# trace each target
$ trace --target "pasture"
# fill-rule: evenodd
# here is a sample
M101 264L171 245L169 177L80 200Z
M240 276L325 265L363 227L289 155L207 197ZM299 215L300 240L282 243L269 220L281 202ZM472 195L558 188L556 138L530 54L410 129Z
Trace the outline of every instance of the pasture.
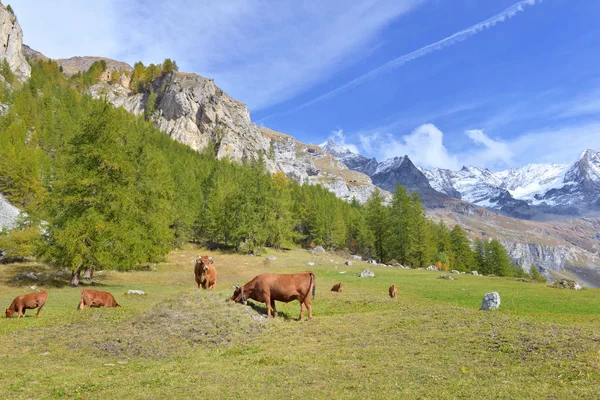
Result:
M344 267L344 258L332 254L314 255L306 251L270 252L277 260L187 248L170 253L167 262L156 265L156 271L110 272L95 275L95 289L111 292L122 307L76 311L80 290L64 286L67 281L55 280L42 288L50 294L39 318L34 317L36 310L28 310L25 318L0 319L0 396L12 399L68 398L73 399L224 398L287 399L328 398L399 398L442 399L465 398L600 398L600 292L594 288L575 292L505 278L459 275L455 281L437 279L441 273L374 266L359 261ZM276 303L280 316L273 320L264 319L264 304L243 305L230 302L234 284L243 284L260 272L299 272L309 270L316 272L316 298L312 301L314 318L310 321L295 322L300 310L299 302ZM23 272L51 272L45 266L34 264L0 265L0 305L5 309L17 295L31 291L27 282L13 279ZM197 254L213 255L219 278L215 292L195 289L193 260ZM503 301L499 311L479 311L483 294L498 290ZM399 287L398 299L390 299L387 288L393 283ZM375 279L357 277L367 267L376 273ZM145 290L146 296L123 295L129 289ZM343 282L344 293L329 292L333 284Z

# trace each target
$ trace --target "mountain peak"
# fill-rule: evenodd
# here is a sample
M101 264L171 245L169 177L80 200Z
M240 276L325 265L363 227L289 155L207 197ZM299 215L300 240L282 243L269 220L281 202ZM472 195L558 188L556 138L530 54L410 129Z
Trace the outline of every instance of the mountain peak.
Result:
M341 144L336 143L333 139L329 138L326 142L319 145L325 151L337 158L341 158L345 157L349 155L356 155L358 154L351 150L347 145Z

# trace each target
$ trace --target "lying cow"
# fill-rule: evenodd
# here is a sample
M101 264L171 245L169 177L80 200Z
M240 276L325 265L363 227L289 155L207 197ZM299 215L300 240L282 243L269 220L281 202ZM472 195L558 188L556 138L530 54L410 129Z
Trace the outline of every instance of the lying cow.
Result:
M88 289L83 288L81 292L79 305L78 306L78 310L82 310L84 306L88 308L93 307L119 307L121 306L117 303L112 294L103 291Z
M24 316L26 309L32 309L39 308L36 314L36 318L39 315L47 299L48 295L46 291L20 295L15 298L9 307L5 311L6 318L11 318L16 311L19 318Z
M396 285L391 285L389 289L389 294L392 299L397 297L398 293L398 289Z
M343 284L341 282L336 284L332 287L331 291L338 292L340 293L343 292L344 288Z
M246 304L247 299L252 299L256 301L265 303L267 310L267 317L270 318L272 309L276 318L278 315L275 305L275 301L288 302L295 300L299 300L301 305L300 315L298 320L302 320L305 309L308 309L308 319L312 319L312 306L310 302L310 293L314 299L315 291L315 275L311 272L291 274L262 274L257 276L243 286L234 286L235 290L232 299L233 301Z
M196 260L194 272L195 272L195 280L198 286L198 290L201 285L203 289L209 288L213 290L216 289L217 276L217 272L214 266L213 262L213 258L208 256L199 256Z

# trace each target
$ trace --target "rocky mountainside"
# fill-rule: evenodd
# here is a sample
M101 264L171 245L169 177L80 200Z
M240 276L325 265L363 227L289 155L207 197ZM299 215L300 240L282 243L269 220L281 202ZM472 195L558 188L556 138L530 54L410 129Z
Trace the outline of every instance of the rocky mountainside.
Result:
M209 145L214 146L218 158L227 158L238 162L257 158L260 154L268 155L271 147L269 138L262 134L257 125L251 122L249 111L244 104L233 99L214 84L214 80L188 73L172 72L162 76L153 83L153 90L159 94L154 106L155 110L151 117L157 126L176 140L200 152ZM136 115L143 114L150 97L148 93L135 93L121 84L111 84L107 82L101 82L91 87L89 92L93 97L100 98L106 95L109 101ZM273 172L277 170L273 161L265 157L268 170Z
M19 81L25 81L31 74L31 70L30 66L27 62L22 50L23 40L23 33L15 15L1 5L0 10L0 22L1 24L0 39L1 44L0 49L0 61L6 60L11 69Z
M361 203L366 202L376 188L369 177L361 172L350 169L343 163L318 146L301 143L292 137L266 128L260 129L273 142L273 152L276 167L290 178L302 184L322 184L339 197L349 201L355 198ZM389 193L382 191L386 197L390 197Z

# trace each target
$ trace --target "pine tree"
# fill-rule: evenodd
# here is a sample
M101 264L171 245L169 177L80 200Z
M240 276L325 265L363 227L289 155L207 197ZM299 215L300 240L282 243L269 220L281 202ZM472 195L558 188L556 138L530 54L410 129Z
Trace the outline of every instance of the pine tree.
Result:
M377 258L382 262L388 261L388 247L390 231L389 209L383 204L384 198L379 190L376 188L372 195L367 202L365 206L366 217L369 228L373 234L374 240L374 251Z
M464 230L459 225L455 225L450 233L452 252L454 256L454 262L452 268L462 272L465 272L480 269L475 260L475 253L471 248L471 244Z

